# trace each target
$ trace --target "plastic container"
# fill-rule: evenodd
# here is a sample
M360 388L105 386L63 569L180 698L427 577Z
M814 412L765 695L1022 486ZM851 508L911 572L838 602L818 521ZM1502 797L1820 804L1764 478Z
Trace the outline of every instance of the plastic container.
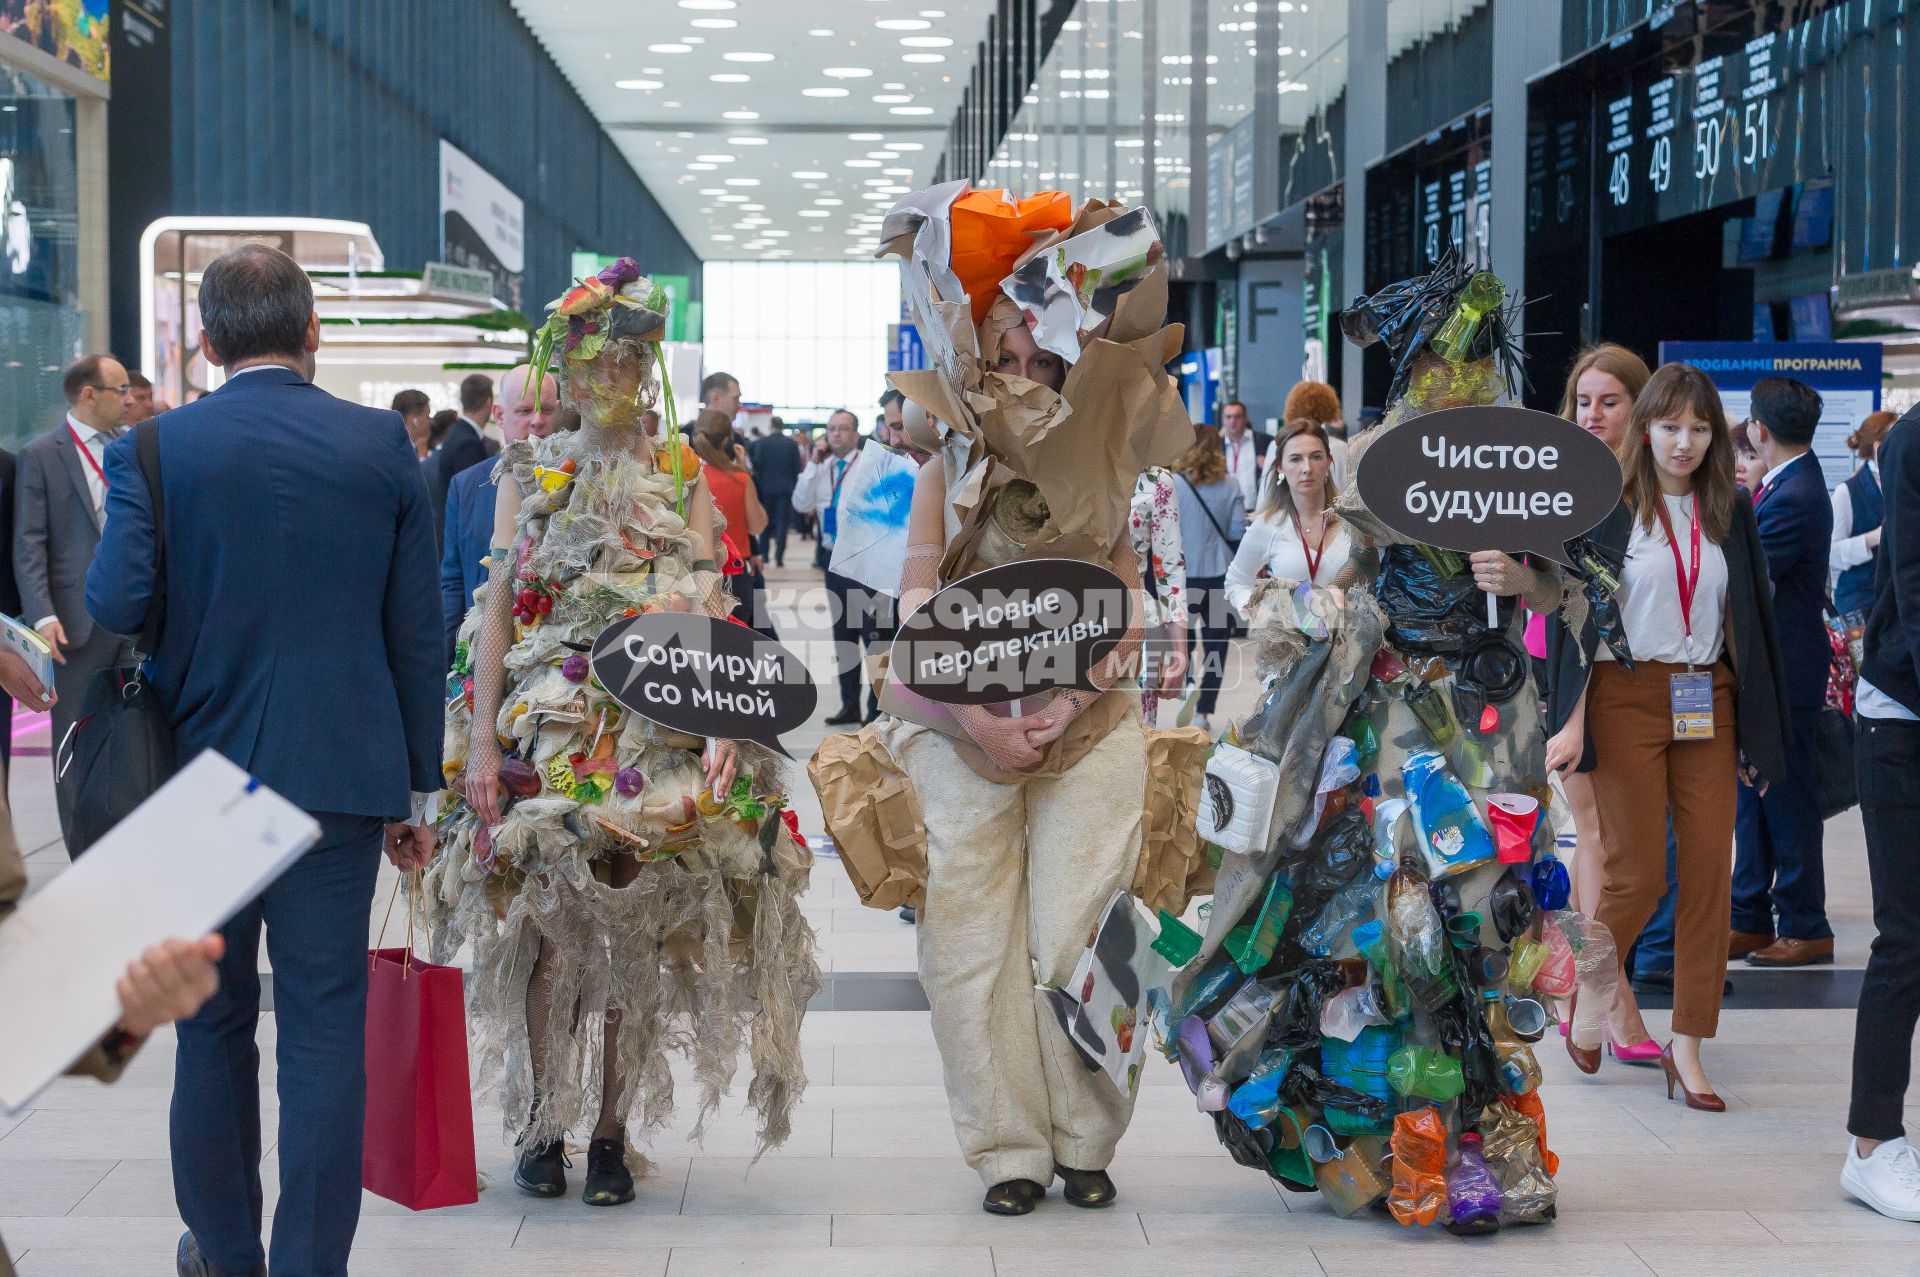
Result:
M1419 1046L1407 1046L1394 1053L1388 1064L1388 1080L1395 1092L1402 1096L1415 1096L1443 1103L1456 1098L1465 1090L1463 1071L1459 1060L1431 1048Z
M1403 1225L1432 1225L1448 1207L1448 1187L1446 1179L1447 1133L1445 1124L1436 1108L1426 1107L1396 1117L1392 1140L1393 1181L1387 1202L1395 1219Z
M1482 1138L1477 1132L1467 1131L1459 1137L1458 1157L1447 1180L1448 1207L1452 1217L1449 1227L1454 1232L1467 1234L1491 1232L1497 1229L1503 1201L1499 1186L1488 1170L1482 1150Z
M1256 975L1271 958L1285 927L1293 906L1293 895L1286 883L1277 875L1270 880L1260 907L1251 923L1235 929L1226 939L1225 948L1241 971L1248 975Z
M1359 986L1346 989L1328 999L1323 1008L1321 1023L1323 1033L1328 1038L1351 1042L1367 1027L1388 1025L1392 1021L1377 986L1370 981Z
M1372 873L1365 873L1344 887L1325 904L1320 913L1300 934L1300 946L1311 956L1325 957L1339 952L1354 953L1359 951L1351 933L1355 926L1370 917L1377 907L1380 883Z
M1409 756L1402 768L1402 778L1412 803L1414 824L1429 871L1435 878L1460 873L1495 859L1494 844L1471 799L1440 752L1425 749Z
M1176 970L1183 967L1197 955L1202 945L1202 936L1165 910L1159 910L1159 934L1151 946L1152 950L1163 957Z

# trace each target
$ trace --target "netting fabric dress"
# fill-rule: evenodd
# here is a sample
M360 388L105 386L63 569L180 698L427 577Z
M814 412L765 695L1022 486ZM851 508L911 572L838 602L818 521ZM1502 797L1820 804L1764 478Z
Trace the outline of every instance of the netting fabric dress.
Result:
M786 821L782 776L766 749L681 735L621 707L591 677L587 649L607 626L641 612L694 610L725 617L733 605L713 560L720 527L696 461L668 426L671 449L645 436L638 419L658 398L654 374L666 301L628 258L560 300L535 359L540 368L556 344L564 400L581 412L580 430L508 446L496 465L501 497L489 577L462 628L451 682L446 744L449 807L425 887L435 960L446 961L471 943L470 1022L482 1080L499 1088L509 1130L525 1158L598 1121L599 1141L667 1124L674 1111L673 1053L690 1057L702 1125L723 1098L744 1049L754 1070L746 1102L758 1114L761 1149L783 1142L805 1083L799 1040L802 1013L818 982L811 930L796 902L808 879L811 858ZM499 775L497 824L476 811L474 778Z

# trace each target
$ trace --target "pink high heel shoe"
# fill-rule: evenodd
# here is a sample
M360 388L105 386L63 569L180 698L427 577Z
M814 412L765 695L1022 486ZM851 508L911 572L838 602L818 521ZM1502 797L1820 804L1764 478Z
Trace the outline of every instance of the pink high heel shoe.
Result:
M1651 1040L1624 1046L1616 1041L1609 1030L1606 1036L1606 1049L1615 1059L1624 1064L1637 1066L1658 1067L1662 1056L1662 1049L1659 1044Z

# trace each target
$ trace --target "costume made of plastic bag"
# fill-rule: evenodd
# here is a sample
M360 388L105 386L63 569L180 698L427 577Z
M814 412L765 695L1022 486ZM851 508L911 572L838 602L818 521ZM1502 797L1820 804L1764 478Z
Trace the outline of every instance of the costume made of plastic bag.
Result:
M1582 1008L1609 1006L1618 968L1606 933L1564 906L1564 871L1553 857L1542 721L1519 636L1521 609L1503 598L1492 621L1463 555L1401 540L1368 512L1350 482L1334 509L1371 547L1357 551L1343 591L1262 580L1249 602L1252 654L1264 689L1251 716L1230 728L1208 774L1209 826L1248 841L1223 849L1204 936L1165 916L1157 946L1180 966L1154 1010L1159 1035L1234 1158L1297 1191L1322 1191L1342 1217L1382 1201L1402 1225L1443 1223L1460 1233L1552 1219L1556 1202L1533 1048L1549 1023L1549 998L1582 989ZM1342 323L1359 344L1385 341L1396 375L1387 418L1353 443L1353 473L1375 438L1430 410L1496 401L1519 371L1496 280L1447 260L1426 276L1354 302ZM1575 579L1564 591L1568 606L1611 605L1606 587Z
M1125 676L1104 692L1063 692L1078 710L1038 764L1016 772L995 764L948 713L889 679L880 699L889 716L855 735L828 739L810 769L839 852L868 904L919 903L919 955L958 1137L969 1163L988 1186L1021 1179L1050 1184L1056 1166L1103 1170L1131 1116L1132 1095L1088 1067L1056 1020L1044 986L1066 987L1112 897L1131 890L1178 909L1207 870L1191 826L1205 741L1199 732L1148 735L1141 723L1137 680ZM1164 363L1180 350L1181 329L1163 325L1167 285L1161 247L1148 212L1097 199L1073 215L1068 197L1054 191L1023 199L954 182L906 198L890 212L881 233L886 253L901 256L905 290L929 349L931 368L890 377L906 398L906 429L946 492L943 545L909 548L905 585L925 593L990 567L1039 558L1073 558L1130 573L1129 508L1141 472L1173 461L1192 441L1192 426ZM1070 367L1059 390L998 369L1002 336L1019 324Z
M700 739L675 733L618 705L591 676L587 650L606 627L642 612L695 610L722 617L732 608L717 568L689 528L689 502L709 500L690 451L641 443L638 417L659 395L653 376L666 298L625 259L563 297L535 349L538 368L558 349L563 398L582 412L581 430L508 446L495 473L521 495L515 534L461 628L446 728L447 807L425 886L434 960L447 962L464 942L474 946L468 1004L480 1076L500 1088L509 1134L531 1148L592 1125L608 1101L639 1131L666 1125L675 1108L669 1053L692 1057L702 1120L721 1102L744 1048L754 1071L747 1102L759 1115L761 1149L783 1142L805 1084L799 1037L802 1014L818 983L812 932L796 903L808 880L811 857L786 824L780 772L768 750L741 742L738 782L723 796L706 793ZM460 791L471 746L475 672L492 660L505 672L494 730L504 754L500 780L509 796L499 825L484 827ZM510 629L489 627L489 602L514 614ZM543 1013L529 1014L529 988L537 969ZM618 1094L602 1095L612 1068Z

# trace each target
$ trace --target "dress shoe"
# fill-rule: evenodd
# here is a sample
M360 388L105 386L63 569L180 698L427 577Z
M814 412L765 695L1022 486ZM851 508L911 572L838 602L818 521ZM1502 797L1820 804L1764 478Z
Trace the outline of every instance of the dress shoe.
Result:
M1735 930L1730 932L1728 955L1728 961L1738 960L1775 942L1775 936L1770 932L1750 932Z
M1666 1076L1669 1099L1674 1098L1674 1091L1677 1086L1687 1107L1700 1111L1720 1113L1725 1111L1726 1106L1723 1100L1712 1092L1695 1093L1688 1088L1678 1070L1672 1051L1672 1045L1670 1041L1660 1056L1660 1064Z
M1610 1029L1605 1040L1605 1051L1623 1064L1657 1067L1663 1050L1650 1039L1629 1045L1623 1045L1613 1038Z
M1749 966L1768 968L1788 968L1833 963L1833 941L1832 937L1808 940L1782 937L1767 946L1749 953L1746 960Z
M625 1140L621 1139L591 1139L588 1151L588 1167L582 1198L586 1204L594 1206L610 1206L632 1202L635 1197L635 1182L625 1160Z
M178 1277L266 1277L267 1270L263 1267L255 1268L244 1274L229 1274L225 1271L217 1268L201 1254L197 1241L190 1231L183 1233L178 1243L176 1259Z
M1567 1017L1563 1025L1568 1031L1565 1036L1567 1050L1575 1065L1582 1073L1592 1075L1598 1072L1601 1061L1601 1050L1598 1046L1590 1048L1582 1047L1576 1044L1571 1035L1570 1026L1574 1022L1578 996L1577 991L1569 1006Z
M903 906L898 911L898 917L905 923L917 925L917 912L914 906Z
M842 707L837 713L825 720L825 725L829 727L838 727L860 725L863 720L863 715L857 707L853 708Z
M1010 1216L1023 1216L1031 1213L1046 1194L1046 1187L1034 1181L1023 1179L1017 1179L997 1184L988 1189L983 1199L983 1210L989 1213Z
M1674 971L1672 967L1636 971L1630 982L1632 990L1637 993L1671 993L1674 988Z
M1070 1204L1084 1208L1095 1209L1111 1206L1117 1199L1117 1190L1106 1170L1085 1171L1069 1168L1056 1163L1053 1172L1064 1182L1064 1195Z

